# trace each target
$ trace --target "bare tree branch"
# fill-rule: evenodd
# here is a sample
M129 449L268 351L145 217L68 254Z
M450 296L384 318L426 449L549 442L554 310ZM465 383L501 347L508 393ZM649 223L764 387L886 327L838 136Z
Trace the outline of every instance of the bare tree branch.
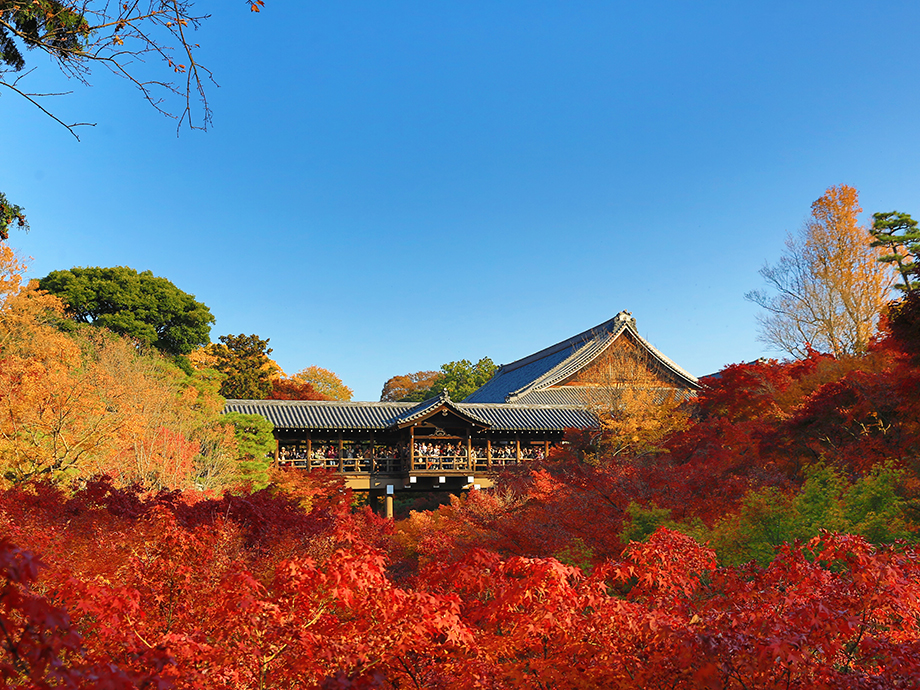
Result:
M895 274L887 265L878 262L882 251L870 246L872 238L868 230L858 225L858 194L854 188L843 185L830 188L812 206L812 214L796 237L788 236L784 253L775 267L766 263L759 272L771 291L750 291L744 297L765 309L767 314L758 315L759 339L770 346L798 357L806 356L809 346L838 356L862 354L867 350L881 311L889 298Z

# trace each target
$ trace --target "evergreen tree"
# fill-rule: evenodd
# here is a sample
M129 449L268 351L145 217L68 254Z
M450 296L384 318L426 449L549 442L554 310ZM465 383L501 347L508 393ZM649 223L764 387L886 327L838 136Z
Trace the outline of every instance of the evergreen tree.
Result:
M870 245L874 247L884 247L889 253L880 257L878 261L895 264L904 282L894 285L898 289L906 292L920 288L920 281L916 280L917 264L913 258L920 255L920 230L917 222L908 214L895 211L873 214L873 225L870 231L875 240Z
M271 455L275 448L272 422L259 415L251 415L236 413L228 413L223 416L223 422L233 425L238 451L237 477L240 482L250 484L253 490L260 490L269 484L268 473L272 463Z
M165 278L154 276L151 271L138 272L132 268L121 266L111 268L89 267L55 271L39 281L39 287L59 297L66 304L66 313L75 321L102 327L127 336L143 344L152 346L170 355L184 355L209 342L211 325L215 320L207 306L195 300L193 295L184 292Z

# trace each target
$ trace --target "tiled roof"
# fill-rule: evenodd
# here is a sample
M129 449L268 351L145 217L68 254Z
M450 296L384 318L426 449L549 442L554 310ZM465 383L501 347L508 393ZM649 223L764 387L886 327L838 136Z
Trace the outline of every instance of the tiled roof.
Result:
M458 406L473 413L478 417L488 420L491 424L491 430L496 431L532 430L539 431L559 431L569 428L585 428L597 426L597 419L581 405L529 405L507 404L475 404L459 403Z
M672 373L688 388L698 388L697 379L674 363L638 334L634 319L625 311L606 322L522 359L500 367L488 382L465 399L464 403L550 403L563 402L576 404L568 393L556 393L550 388L564 381L588 365L610 346L623 332L628 331L634 340L645 348L664 368Z
M393 429L401 422L424 416L425 412L444 402L440 397L421 403L404 403L309 401L227 400L224 411L261 415L273 423L275 428L329 430L376 430ZM581 406L564 406L454 403L447 398L448 405L462 415L490 427L493 431L559 431L569 428L582 428L596 425L596 419Z
M543 390L531 390L517 397L515 402L518 404L537 405L576 405L585 406L587 402L584 391L577 387L569 386L557 387Z
M419 403L317 401L235 400L227 400L224 411L261 415L273 423L275 428L304 429L359 429L364 430L385 429L391 426L399 416L414 409Z

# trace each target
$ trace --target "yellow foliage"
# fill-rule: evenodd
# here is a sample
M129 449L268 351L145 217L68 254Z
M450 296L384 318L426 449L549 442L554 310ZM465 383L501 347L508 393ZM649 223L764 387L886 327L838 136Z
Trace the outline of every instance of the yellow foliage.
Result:
M348 401L352 399L353 393L352 389L344 385L340 378L333 372L317 366L310 366L296 373L291 378L311 384L316 392L321 394L332 400Z
M662 440L687 427L690 421L689 407L677 390L630 388L621 389L616 405L599 415L601 422L601 456L611 456L628 455L637 457L659 452Z
M236 443L217 418L221 405L219 396L183 384L181 372L158 355L141 353L131 341L87 326L66 332L59 327L65 322L60 300L39 290L35 282L22 286L23 265L6 245L0 245L0 472L7 481L20 482L37 476L63 482L105 473L111 475L118 484L141 483L151 488L210 488L220 486L221 479L232 475Z

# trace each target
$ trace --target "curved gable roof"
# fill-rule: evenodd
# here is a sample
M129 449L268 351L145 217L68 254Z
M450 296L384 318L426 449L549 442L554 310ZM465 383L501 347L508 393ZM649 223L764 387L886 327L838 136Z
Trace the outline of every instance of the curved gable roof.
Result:
M621 311L617 316L597 326L519 360L500 367L491 380L465 399L464 403L480 403L525 402L538 401L541 396L534 395L562 382L590 364L601 354L622 334L627 331L637 343L648 351L653 358L687 387L696 389L699 385L697 379L677 365L639 335L634 318L627 311Z
M449 409L454 414L472 424L486 428L490 427L491 423L471 412L467 409L462 409L450 399L449 392L445 389L438 397L420 403L415 407L397 416L390 425L394 427L403 428L419 421L425 420L443 410Z

